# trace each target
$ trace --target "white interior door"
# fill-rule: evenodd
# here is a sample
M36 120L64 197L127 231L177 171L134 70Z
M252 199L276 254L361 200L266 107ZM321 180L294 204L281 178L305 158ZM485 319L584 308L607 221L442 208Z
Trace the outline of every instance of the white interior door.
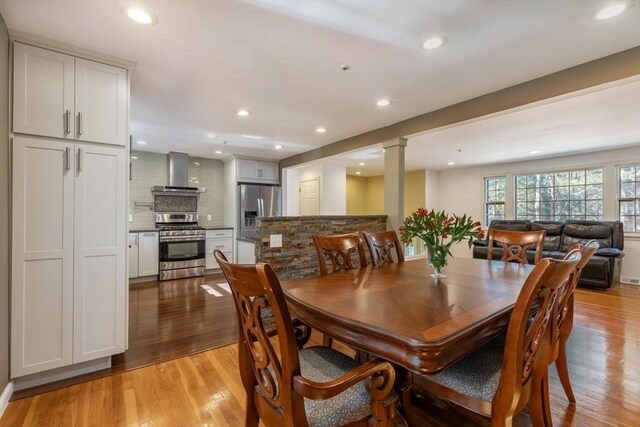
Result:
M13 141L12 259L11 326L11 377L17 377L67 365L72 362L73 248L73 187L74 183L73 144L56 141L17 137Z
M19 43L14 43L13 105L13 132L20 133L65 138L74 138L74 58L71 56Z
M319 178L315 178L310 180L301 181L299 187L299 215L320 215L319 188Z
M98 142L125 146L128 139L126 124L127 116L127 71L120 68L82 59L76 57L75 62L76 85L75 89L76 133L79 140Z
M124 351L125 337L125 307L126 285L125 269L126 251L126 160L124 148L76 144L75 192L74 299L74 363L111 355Z

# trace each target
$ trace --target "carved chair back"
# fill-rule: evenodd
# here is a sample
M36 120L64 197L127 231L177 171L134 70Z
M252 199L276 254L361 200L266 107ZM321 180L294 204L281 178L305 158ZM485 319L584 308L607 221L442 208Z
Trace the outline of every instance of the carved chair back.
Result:
M541 257L546 230L524 231L501 230L493 228L489 230L487 259L492 261L493 257L494 244L503 249L501 260L508 262L518 262L522 264L529 264L526 256L527 250L535 248L534 264L540 261Z
M396 258L398 262L404 262L404 250L398 238L397 233L393 230L383 232L373 233L364 232L363 235L370 252L373 266L379 266L385 264L391 264L395 262L392 256L394 250L396 254Z
M360 233L349 233L338 235L314 235L313 239L318 258L320 274L325 275L332 273L366 267L367 263L362 240ZM352 257L355 251L359 259L359 265L354 264ZM327 262L327 257L331 262L331 270L328 269Z
M571 333L573 324L574 294L582 271L599 247L599 243L595 240L591 240L584 245L580 244L573 245L565 257L570 255L573 251L579 251L582 256L576 268L560 292L558 300L554 322L552 328L551 343L548 364L551 364L555 362L559 379L567 397L570 402L575 403L576 401L571 385L569 376L566 349L566 343ZM545 376L544 382L549 381Z
M293 377L300 374L300 365L294 330L284 295L278 280L273 270L268 264L242 265L228 263L222 252L215 250L214 255L230 285L236 308L239 328L238 335L239 368L243 385L247 395L247 414L256 413L253 408L257 408L260 418L271 424L279 424L285 426L307 426L302 395L293 392ZM273 345L263 321L263 311L270 307L272 311L278 333L279 350L280 358Z
M566 260L555 260L546 258L538 262L528 277L517 299L508 327L502 366L502 372L497 390L492 402L492 419L502 420L509 419L526 405L532 394L532 387L536 387L532 378L541 378L541 372L547 369L547 362L550 340L550 327L553 321L559 291L576 267L580 259L580 252L575 250L569 252ZM531 315L533 306L537 306L537 310Z

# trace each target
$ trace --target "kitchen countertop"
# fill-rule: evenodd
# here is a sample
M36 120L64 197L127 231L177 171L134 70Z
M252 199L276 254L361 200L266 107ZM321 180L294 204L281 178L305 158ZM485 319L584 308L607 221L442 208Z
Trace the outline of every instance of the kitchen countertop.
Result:
M215 226L199 224L199 226L203 227L206 230L227 229L232 229L235 227L229 226Z
M131 233L146 232L155 232L159 231L158 228L131 228L133 229L129 229L130 234Z
M236 237L236 240L239 241L255 244L256 242L256 240L255 239L251 239L239 237Z

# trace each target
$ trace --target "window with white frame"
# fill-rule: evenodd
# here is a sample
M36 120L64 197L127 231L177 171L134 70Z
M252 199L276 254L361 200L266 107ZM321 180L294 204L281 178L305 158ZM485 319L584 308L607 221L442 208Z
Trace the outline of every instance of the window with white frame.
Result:
M603 169L598 167L593 169L568 171L548 173L537 173L525 175L516 175L515 180L515 219L522 219L564 221L569 219L586 220L603 220Z
M502 177L493 177L485 178L485 225L489 226L494 219L500 220L505 219L506 179L503 175Z
M640 232L640 164L623 166L618 169L618 180L619 184L618 191L619 219L624 223L624 231L631 232Z

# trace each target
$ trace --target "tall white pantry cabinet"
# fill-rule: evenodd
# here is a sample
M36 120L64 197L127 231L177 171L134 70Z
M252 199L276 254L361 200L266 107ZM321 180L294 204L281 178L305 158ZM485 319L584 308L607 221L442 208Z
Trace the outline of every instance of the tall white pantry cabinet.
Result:
M126 66L117 66L75 55L66 48L62 51L13 41L13 145L11 335L11 378L17 378L107 357L124 351L126 332L126 276L128 164L129 70Z

